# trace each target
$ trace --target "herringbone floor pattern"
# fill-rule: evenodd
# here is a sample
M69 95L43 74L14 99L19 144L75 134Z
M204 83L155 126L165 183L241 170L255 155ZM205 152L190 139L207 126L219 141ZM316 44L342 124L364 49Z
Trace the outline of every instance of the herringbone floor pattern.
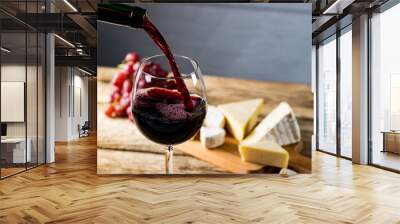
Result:
M313 156L313 175L298 175L288 178L276 176L196 176L174 177L100 176L96 175L96 139L92 137L80 141L57 145L57 163L40 167L7 179L0 181L0 223L153 223L362 223L400 223L400 175L381 170L373 167L353 165L348 161L317 152Z

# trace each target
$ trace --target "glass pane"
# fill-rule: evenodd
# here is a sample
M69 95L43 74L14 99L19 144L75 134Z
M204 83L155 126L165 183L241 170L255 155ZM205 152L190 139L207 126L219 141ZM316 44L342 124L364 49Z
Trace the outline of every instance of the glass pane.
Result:
M341 35L340 40L340 70L340 104L341 136L341 145L340 149L341 151L341 155L347 157L352 158L352 34L351 30Z
M397 5L392 8L380 14L375 15L372 19L372 66L372 78L371 82L372 94L371 104L372 136L372 163L400 171L400 107L399 103L400 89L400 64L398 58L400 50L400 34L398 31L398 21L400 21L400 5Z
M0 11L0 19L7 19L7 23L0 23L1 43L2 49L1 51L2 57L0 62L1 66L1 87L2 93L1 102L2 141L0 145L0 169L2 178L7 176L34 166L45 161L45 141L44 137L45 129L45 78L44 74L45 56L45 38L44 34L40 34L28 27L23 23L10 17ZM22 19L27 18L24 13L40 13L44 12L45 0L39 1L0 1L0 7L9 12Z
M45 49L45 35L40 33L39 32L38 39L38 75L37 79L38 83L38 136L38 164L42 164L45 163L45 106L45 56L46 58Z
M27 142L28 146L26 150L31 151L30 156L30 160L27 164L28 169L37 165L38 155L38 143L37 138L38 126L38 122L37 115L38 117L37 105L38 101L37 86L38 66L37 68L38 60L38 35L36 31L28 29L27 32L27 60L27 78L26 82L27 90L26 108L27 112ZM32 2L27 2L27 6L26 13L38 13L38 5L36 1ZM34 19L38 17L34 17Z
M318 51L318 149L325 151L332 153L336 153L336 42L335 37L332 37L331 40L324 43L319 46Z
M28 42L28 51L27 76L27 80L26 84L27 88L27 97L26 101L27 105L27 139L28 147L27 149L31 151L30 156L31 157L29 163L27 164L28 168L33 167L37 165L37 160L38 156L37 151L37 126L38 128L37 119L37 75L38 71L37 64L38 60L37 53L37 44L38 38L36 32L27 33Z
M31 155L31 151L26 149L27 145L26 140L25 103L26 79L26 32L16 32L14 33L1 33L1 46L6 50L1 50L1 103L1 122L2 126L1 153L2 177L8 176L16 173L25 170L26 162L30 162Z

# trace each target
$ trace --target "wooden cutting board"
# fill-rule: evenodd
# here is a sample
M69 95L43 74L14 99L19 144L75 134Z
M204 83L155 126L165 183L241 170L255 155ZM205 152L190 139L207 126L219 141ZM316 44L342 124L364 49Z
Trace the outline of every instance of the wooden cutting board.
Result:
M292 107L299 121L303 139L302 143L284 147L289 153L290 160L289 167L299 172L303 172L307 173L311 172L311 157L300 153L304 145L309 148L313 126L313 98L309 87L302 84L295 84L245 80L233 78L209 76L204 76L207 89L207 94L208 102L215 105L230 102L254 98L264 98L266 104L259 119L260 120L282 101L288 102ZM99 67L97 72L98 76L98 118L100 118L98 125L98 148L125 150L137 153L142 153L146 151L150 151L159 155L163 152L163 148L151 142L143 137L134 125L129 122L122 119L111 119L103 116L105 107L111 91L111 86L110 82L112 75L118 71L118 69L105 67ZM238 151L238 144L236 140L228 136L225 140L225 144L219 148L213 149L204 149L198 140L189 141L176 146L176 152L178 156L189 155L200 160L229 172L238 174L268 172L268 168L261 165L242 161ZM118 134L117 130L124 130L124 132Z
M186 142L180 145L176 146L179 150L209 163L215 165L235 174L258 173L268 172L265 166L259 164L242 161L238 149L238 142L232 136L226 136L224 145L217 148L211 149L205 149L198 140L194 140ZM298 152L301 151L302 143L290 145L284 147L289 153L289 168L301 173L307 173L311 172L311 158Z

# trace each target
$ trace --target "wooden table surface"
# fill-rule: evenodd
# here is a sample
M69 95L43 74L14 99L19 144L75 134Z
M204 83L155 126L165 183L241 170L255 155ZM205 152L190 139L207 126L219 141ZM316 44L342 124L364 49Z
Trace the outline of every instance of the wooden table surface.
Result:
M145 173L163 173L164 147L151 142L144 137L136 128L135 126L126 119L111 119L106 117L104 113L112 88L110 82L112 75L119 69L104 67L98 67L98 78L98 163L98 173L106 174L111 173L136 173L140 174ZM313 130L313 98L309 85L299 84L246 80L241 79L217 76L209 76L204 76L207 92L207 97L210 104L214 105L254 98L263 98L265 102L259 121L281 102L286 101L292 106L300 125L303 147L302 157L310 156L311 148L311 137ZM174 172L187 174L198 173L219 173L234 172L209 163L210 161L204 162L204 158L200 159L189 155L187 150L179 150L179 145L175 151L174 164ZM301 172L311 172L311 160L309 159L302 163L304 168ZM190 142L186 146L193 147ZM240 170L235 173L242 173ZM258 167L252 167L256 170Z

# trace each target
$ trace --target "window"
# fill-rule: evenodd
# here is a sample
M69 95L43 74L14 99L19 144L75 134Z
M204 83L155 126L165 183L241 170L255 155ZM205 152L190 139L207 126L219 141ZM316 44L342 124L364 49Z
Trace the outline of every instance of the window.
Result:
M371 122L370 131L370 137L372 142L370 154L370 160L372 164L396 170L400 170L400 81L400 65L399 61L400 43L400 33L398 29L398 25L400 20L400 6L399 4L381 13L373 15L371 19L371 54L372 64L371 78L370 117Z
M0 88L1 92L0 103L2 137L0 147L0 178L4 178L11 175L18 173L45 163L45 67L44 69L46 55L45 50L45 35L17 20L13 17L0 11L0 17L11 22L8 23L0 23L0 45L1 49L0 66ZM0 7L10 7L14 9L21 15L25 13L35 13L40 12L43 1L25 2L18 2L18 9L10 6L15 6L15 1L4 2L0 1Z
M319 44L317 65L318 69L318 87L317 120L318 133L317 145L319 150L350 159L352 156L352 26L348 25L339 32L326 40Z
M352 158L352 37L351 26L349 26L343 30L340 39L340 104L340 155L348 158Z
M336 82L336 78L337 74L336 69L336 36L333 36L318 46L318 49L318 97L318 120L317 118L318 126L318 149L324 151L331 153L336 153Z

